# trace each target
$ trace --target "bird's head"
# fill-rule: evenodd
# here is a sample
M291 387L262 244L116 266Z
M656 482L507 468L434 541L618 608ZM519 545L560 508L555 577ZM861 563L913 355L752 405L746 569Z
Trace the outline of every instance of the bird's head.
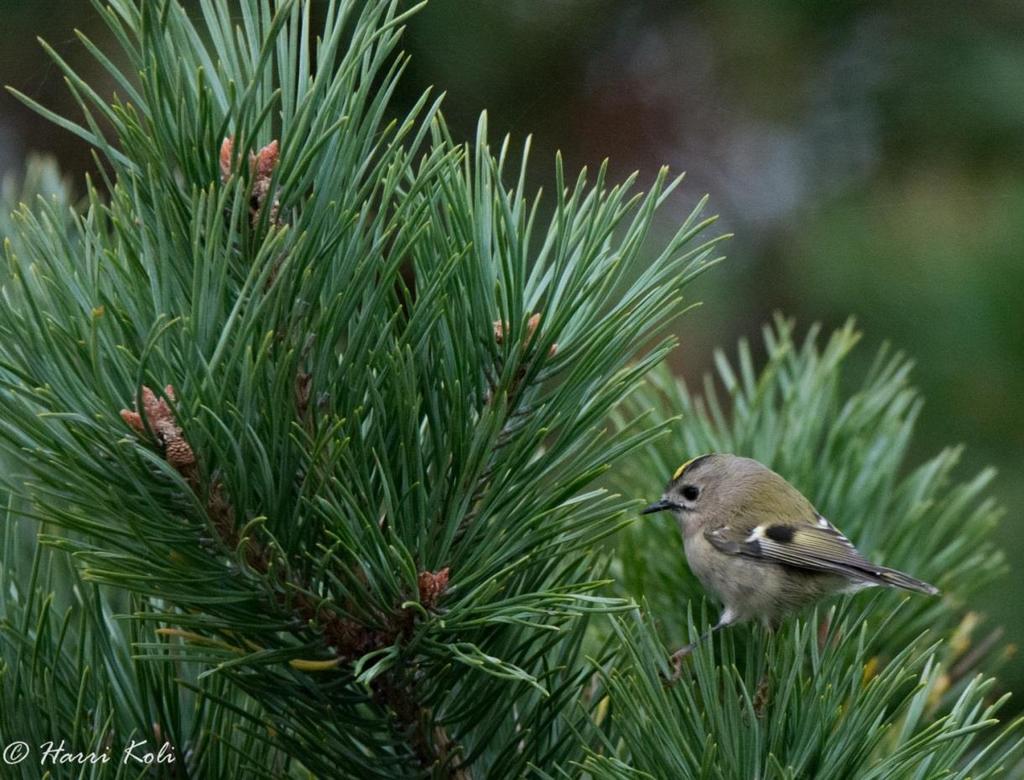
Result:
M725 506L735 506L737 502L743 503L741 494L750 487L768 471L764 466L750 459L722 453L711 453L692 458L681 465L672 476L659 500L642 509L641 514L669 511L673 513L686 532L701 527L706 518L712 516Z

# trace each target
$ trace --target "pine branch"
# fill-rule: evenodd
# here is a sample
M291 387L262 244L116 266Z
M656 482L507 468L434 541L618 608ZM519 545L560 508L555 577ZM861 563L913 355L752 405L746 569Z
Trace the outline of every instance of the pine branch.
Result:
M130 65L122 72L90 41L82 39L125 96L108 103L54 54L83 110L78 123L21 99L96 146L110 198L93 189L69 228L56 229L58 209L46 203L19 210L16 229L25 242L9 255L11 306L0 313L0 393L11 415L0 421L0 441L14 464L12 486L52 529L46 544L72 555L84 579L136 595L137 653L156 662L202 668L192 686L214 678L259 706L258 722L273 724L271 742L315 774L378 777L450 773L518 777L534 766L579 758L589 713L574 701L588 673L580 652L588 614L624 608L623 600L601 596L595 544L621 526L627 502L587 486L653 431L610 432L605 420L671 345L647 346L682 309L681 289L714 260L715 242L698 239L710 222L694 213L651 261L643 247L655 212L679 183L661 172L645 195L606 182L605 168L567 184L559 161L551 207L544 212L526 188L526 153L513 171L508 142L492 153L483 119L474 145L455 144L428 94L394 121L388 105L404 61L395 51L406 13L390 2L334 3L314 37L308 3L241 1L236 20L219 4L203 3L196 22L176 3L113 2L100 10Z
M0 714L0 739L6 745L23 740L33 753L20 763L7 762L7 777L37 778L42 770L62 778L68 770L93 772L93 776L145 776L151 769L135 759L168 745L165 754L175 760L159 764L167 777L231 776L276 777L287 771L289 760L265 740L252 740L217 728L230 712L256 723L261 719L253 702L228 687L225 680L212 679L192 690L177 683L177 675L189 676L189 668L131 657L131 647L149 636L134 623L115 616L131 606L123 595L83 582L65 556L36 545L34 530L16 519L11 503L3 514L3 545L0 554L0 582L6 595L0 604L0 676L3 680ZM79 762L61 763L58 756L79 752L107 758L107 762L87 761L83 771ZM48 743L55 751L52 761L44 761L41 752ZM126 752L134 743L137 747L126 761Z

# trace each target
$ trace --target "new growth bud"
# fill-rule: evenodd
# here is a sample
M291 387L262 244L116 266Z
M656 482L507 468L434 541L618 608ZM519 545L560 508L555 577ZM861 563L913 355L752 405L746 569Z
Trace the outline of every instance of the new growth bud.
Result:
M525 341L528 343L532 342L541 320L541 313L533 313L527 321L527 332ZM502 320L497 320L493 322L493 331L495 342L500 345L504 342L505 334L509 326L507 322ZM558 345L553 342L548 351L549 357L554 357L557 353L558 349Z
M182 474L189 475L195 464L195 457L192 449L184 437L182 430L177 424L172 410L166 400L157 396L149 386L143 386L142 390L143 414L122 408L120 415L123 421L139 434L145 435L148 427L159 443L169 464ZM172 401L176 400L174 387L168 384L164 389L164 396Z
M420 603L428 610L434 608L439 598L447 588L450 570L448 566L436 572L423 571L418 574L418 584Z
M250 207L250 216L252 224L258 223L264 206L269 197L271 180L279 158L279 144L276 139L255 152L249 152L249 166L252 183ZM219 156L219 164L222 182L226 183L232 175L234 155L234 135L224 139L221 145ZM276 200L271 204L270 222L276 224L279 205Z

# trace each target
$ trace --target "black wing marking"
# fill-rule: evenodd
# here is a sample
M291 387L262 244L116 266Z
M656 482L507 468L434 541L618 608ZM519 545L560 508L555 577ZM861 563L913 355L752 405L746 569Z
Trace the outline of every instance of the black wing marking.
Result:
M761 524L744 536L742 531L725 527L706 532L705 536L711 544L724 553L768 560L802 569L840 574L858 579L877 581L883 576L884 567L873 564L861 555L847 538L822 517L816 524L797 525L774 523Z
M717 550L730 555L737 555L768 561L803 570L834 574L870 584L891 586L933 595L939 592L935 587L896 570L873 563L866 559L843 534L821 515L817 515L815 524L800 524L766 523L749 530L726 527L705 531L705 537Z

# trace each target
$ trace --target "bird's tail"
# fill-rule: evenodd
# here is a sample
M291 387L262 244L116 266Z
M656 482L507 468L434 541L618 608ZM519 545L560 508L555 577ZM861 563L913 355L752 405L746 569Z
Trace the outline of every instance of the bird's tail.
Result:
M930 584L914 578L904 573L894 569L879 567L876 572L880 583L889 586L922 593L929 595L937 595L940 593L939 589Z

